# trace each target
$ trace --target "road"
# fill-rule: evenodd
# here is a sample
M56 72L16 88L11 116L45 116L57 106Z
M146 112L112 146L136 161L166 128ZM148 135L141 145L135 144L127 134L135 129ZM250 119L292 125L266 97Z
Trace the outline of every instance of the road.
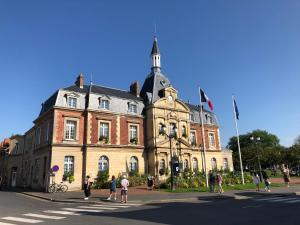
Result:
M96 205L88 204L70 204L50 202L36 199L12 192L0 192L0 225L6 225L49 224L58 225L62 224L83 225L108 225L112 224L125 225L144 225L163 224L186 225L194 224L241 225L287 224L300 224L299 220L298 211L300 208L300 196L291 195L287 196L273 195L247 194L250 199L230 199L200 198L199 200L191 202L184 202L162 203L143 205L135 203L130 203L126 205L118 203L100 202Z

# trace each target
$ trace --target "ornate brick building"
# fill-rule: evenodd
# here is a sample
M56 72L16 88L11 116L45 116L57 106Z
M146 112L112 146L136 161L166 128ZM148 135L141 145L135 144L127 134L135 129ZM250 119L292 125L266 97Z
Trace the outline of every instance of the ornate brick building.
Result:
M199 106L189 104L181 100L178 96L178 92L171 84L167 77L161 72L160 63L160 54L156 38L155 37L151 54L152 66L151 71L145 80L141 90L138 82L133 83L128 91L105 87L93 84L85 85L83 73L78 76L75 85L57 90L51 97L42 104L42 108L38 117L34 122L34 126L24 136L24 148L22 158L22 164L18 173L22 178L22 184L37 189L45 189L51 181L49 174L50 168L57 164L60 169L56 174L55 180L60 181L65 173L70 172L74 174L75 180L69 187L74 189L81 188L83 176L88 175L95 179L99 171L109 171L110 176L133 171L154 175L164 179L168 176L167 172L170 167L171 155L177 155L184 169L202 170L204 164L201 129L199 114ZM232 169L232 155L230 150L221 150L219 127L215 114L204 109L204 122L206 154L206 166L208 170L225 168ZM173 135L177 137L170 140L166 134Z

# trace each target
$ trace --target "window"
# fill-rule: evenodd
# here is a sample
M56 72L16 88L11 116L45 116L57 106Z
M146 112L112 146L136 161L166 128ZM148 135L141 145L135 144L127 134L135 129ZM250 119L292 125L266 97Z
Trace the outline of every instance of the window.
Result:
M191 144L192 146L196 146L196 132L190 132L190 138Z
M215 147L215 140L214 133L209 133L209 146L211 147Z
M159 167L160 171L162 168L164 171L165 167L165 160L163 159L161 159L159 163Z
M72 120L67 120L66 123L65 138L67 140L76 140L76 130L77 122Z
M67 100L68 106L72 108L76 108L77 106L77 98L73 97L68 97Z
M206 121L208 124L212 124L212 116L211 116L207 114L205 115Z
M130 159L130 165L129 163L130 169L129 167L130 171L138 171L138 159L134 156L133 155Z
M101 99L100 102L100 108L103 109L107 109L108 111L109 107L109 101L107 100Z
M101 122L100 125L100 135L99 140L101 141L105 140L108 141L109 137L109 123Z
M128 106L128 111L132 113L137 113L137 105L132 103L129 103Z
M174 136L173 137L177 135L176 129L177 131L176 124L174 123L170 123L170 136Z
M46 133L46 139L45 137L47 143L49 139L50 126L50 122L48 120L47 125L47 127L46 130L47 128Z
M165 125L163 123L159 123L159 134L165 134Z
M19 152L19 143L17 142L15 143L16 147L15 146L16 150L15 153L18 154Z
M64 165L64 174L69 173L74 174L74 156L65 156Z
M194 114L190 113L189 116L190 121L194 121Z
M38 182L40 167L40 159L38 158L39 159L35 159L35 163L34 176L34 182L37 183Z
M184 171L188 169L189 165L188 167L188 161L186 158L183 162L183 169Z
M216 158L212 158L211 161L212 170L217 170L217 163Z
M193 158L192 161L192 166L194 171L198 171L198 162L197 158Z
M35 145L40 145L41 135L41 128L39 127L37 127L35 133Z
M185 138L187 137L187 133L186 128L185 126L182 126L182 137L186 137Z
M106 156L102 156L99 158L98 169L99 172L108 171L109 167L109 165L108 158Z
M229 169L228 163L228 159L226 158L224 158L223 163L223 169L225 169L225 170Z
M135 125L130 125L130 132L129 130L130 136L130 143L134 143L137 144L138 140L137 135L138 127Z

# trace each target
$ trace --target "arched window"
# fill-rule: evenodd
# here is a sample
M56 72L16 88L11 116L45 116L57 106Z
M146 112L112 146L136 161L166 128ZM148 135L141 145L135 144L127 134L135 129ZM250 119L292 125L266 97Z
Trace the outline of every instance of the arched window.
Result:
M64 165L64 173L70 173L74 174L74 156L65 156Z
M188 166L188 161L186 158L183 162L183 170L184 170L188 169L189 165Z
M229 169L228 164L228 159L226 158L224 158L223 165L223 169L227 169L225 170Z
M192 161L193 170L196 171L198 171L198 162L197 158L193 158Z
M99 172L108 171L109 167L109 162L107 157L106 156L102 156L99 158L98 169Z
M213 157L211 160L211 162L212 170L216 170L217 168L217 163L216 158Z
M130 158L130 166L129 164L130 168L129 167L130 171L138 171L138 161L137 157L133 156Z

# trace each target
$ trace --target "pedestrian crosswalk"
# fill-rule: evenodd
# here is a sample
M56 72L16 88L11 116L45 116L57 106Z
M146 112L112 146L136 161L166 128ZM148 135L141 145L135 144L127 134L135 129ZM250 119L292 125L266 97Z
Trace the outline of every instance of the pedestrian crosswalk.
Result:
M252 199L255 201L261 202L276 203L280 203L287 204L300 203L300 197L292 196L269 196L267 197L257 197Z
M54 221L65 219L69 216L79 216L88 213L98 213L109 212L120 209L125 209L127 208L140 206L142 204L134 203L128 203L124 204L114 203L101 203L97 204L80 205L73 207L64 207L54 210L46 210L39 212L35 212L25 213L19 216L10 216L0 217L0 225L5 225L34 224L46 222L53 220Z

